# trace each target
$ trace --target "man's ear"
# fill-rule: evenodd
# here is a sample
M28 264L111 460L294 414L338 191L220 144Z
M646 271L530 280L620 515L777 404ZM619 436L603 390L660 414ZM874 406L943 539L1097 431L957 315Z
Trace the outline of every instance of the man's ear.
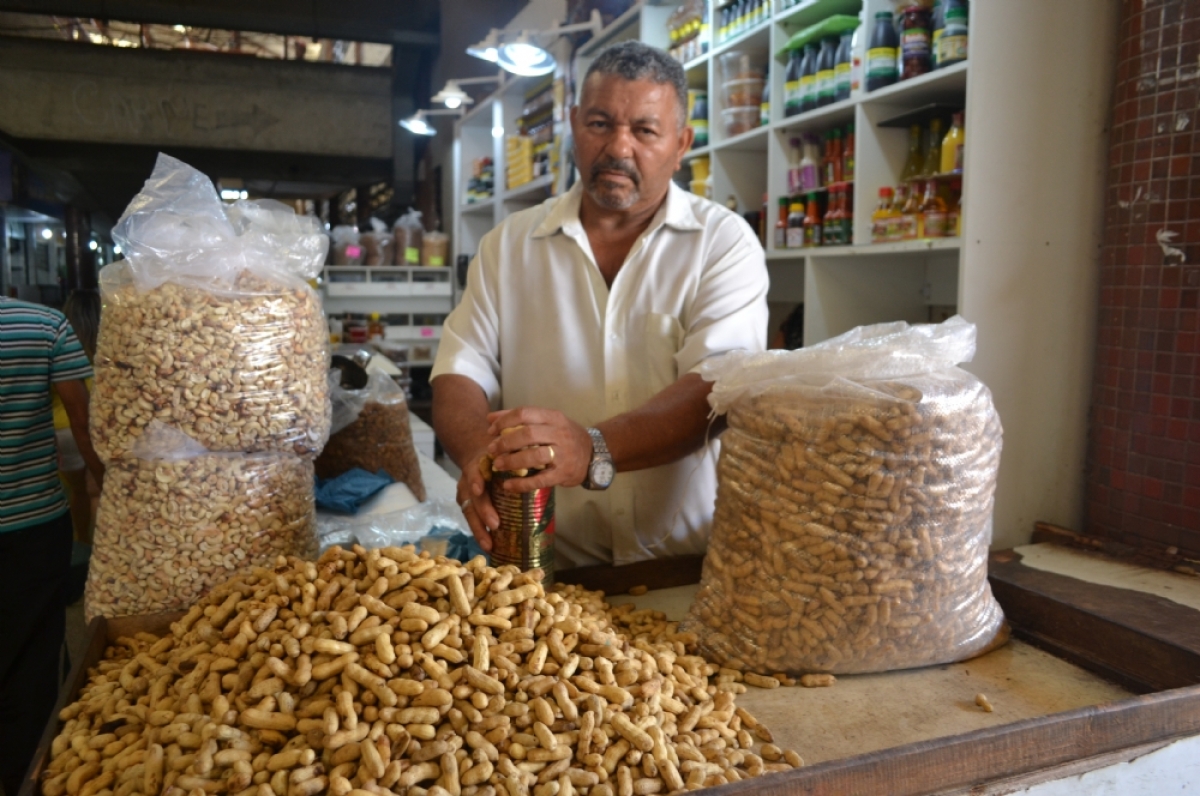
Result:
M678 156L679 160L676 170L681 167L683 156L691 149L694 142L695 132L691 125L685 122L680 132L680 147Z

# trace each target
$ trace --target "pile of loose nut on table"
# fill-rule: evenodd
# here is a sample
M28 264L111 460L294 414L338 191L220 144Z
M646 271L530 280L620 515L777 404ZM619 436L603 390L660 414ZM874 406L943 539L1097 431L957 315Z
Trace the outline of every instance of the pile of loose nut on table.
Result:
M42 785L44 796L95 796L241 794L284 796L408 794L412 796L637 796L696 789L802 765L799 755L773 746L770 732L733 701L746 685L688 651L696 642L655 611L608 607L601 593L570 587L542 588L540 570L520 574L514 567L491 568L479 557L465 564L403 548L349 551L334 547L315 562L280 557L273 569L259 568L218 586L160 638L145 633L117 640L94 670L77 701L64 709Z

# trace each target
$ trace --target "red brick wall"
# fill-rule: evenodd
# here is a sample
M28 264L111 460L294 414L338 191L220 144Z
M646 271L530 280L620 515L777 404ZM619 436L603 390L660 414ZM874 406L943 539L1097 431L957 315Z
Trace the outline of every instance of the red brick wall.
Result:
M1144 539L1200 555L1200 204L1200 0L1123 0L1113 107L1100 285L1098 341L1088 457L1087 532L1133 543ZM1177 233L1167 244L1183 254L1166 253L1159 240L1163 231Z

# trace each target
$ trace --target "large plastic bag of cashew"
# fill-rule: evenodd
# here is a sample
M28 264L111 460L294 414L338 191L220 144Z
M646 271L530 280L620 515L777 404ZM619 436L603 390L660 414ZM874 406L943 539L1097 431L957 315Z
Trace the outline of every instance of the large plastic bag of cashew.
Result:
M271 566L279 555L313 558L317 552L312 460L285 453L212 453L174 429L154 422L133 448L131 456L108 463L99 504L85 596L85 617L109 617L186 610L216 585L256 566Z
M989 390L978 378L956 366L973 359L976 328L957 316L939 325L885 324L859 328L827 342L793 352L733 353L706 363L701 374L716 383L709 399L716 413L727 416L728 429L722 438L714 525L699 590L682 629L698 633L702 652L724 665L762 673L871 672L938 664L969 658L1006 641L1008 628L987 581L987 560L1002 430Z
M126 455L152 420L177 428L212 452L282 452L315 456L327 439L330 417L327 380L328 332L319 298L305 280L319 273L329 243L317 219L295 215L290 208L269 200L224 205L208 177L177 160L160 154L155 171L114 228L113 236L126 257L102 269L99 279L104 309L99 330L91 408L91 435L98 454L107 461Z

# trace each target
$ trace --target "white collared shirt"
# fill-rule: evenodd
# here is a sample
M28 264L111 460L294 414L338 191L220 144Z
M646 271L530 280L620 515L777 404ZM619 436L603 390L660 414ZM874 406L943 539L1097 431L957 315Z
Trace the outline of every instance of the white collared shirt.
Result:
M672 185L665 203L631 249L610 290L596 263L579 215L582 191L579 183L568 193L511 216L484 237L470 269L462 301L446 321L432 378L445 374L463 375L481 385L493 409L533 406L559 410L586 428L638 407L711 356L733 350L761 351L766 343L768 278L763 251L752 229L736 213ZM704 553L715 507L717 444L715 440L696 453L668 465L619 474L606 492L564 487L556 490L556 549L559 567L613 562L618 565L651 558Z

